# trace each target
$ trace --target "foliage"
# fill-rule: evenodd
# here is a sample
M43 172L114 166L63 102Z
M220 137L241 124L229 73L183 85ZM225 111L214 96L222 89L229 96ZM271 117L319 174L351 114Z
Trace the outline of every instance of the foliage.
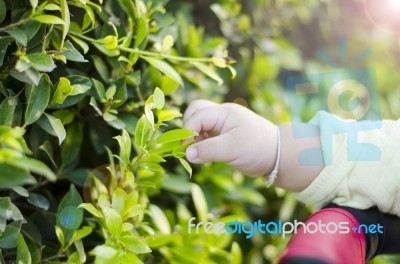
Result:
M192 99L204 98L216 101L231 100L245 104L275 122L289 121L290 117L285 95L285 79L289 76L324 72L330 70L328 66L316 60L314 55L317 49L336 50L338 36L348 35L353 44L347 53L352 54L368 43L378 54L365 62L376 68L383 98L382 110L384 117L392 117L399 106L395 91L397 77L383 78L397 65L395 59L386 55L390 41L374 41L364 32L362 18L353 16L350 1L293 0L275 1L220 0L216 1L157 0L0 0L0 262L35 263L273 263L288 241L277 236L257 234L248 241L243 235L196 233L188 231L188 220L194 216L200 221L220 222L261 220L266 221L304 219L311 210L295 202L290 194L278 189L266 189L261 179L250 179L223 164L209 164L191 167L184 159L184 151L193 132L182 129L181 113ZM358 26L338 28L344 20L336 11L348 9L350 14L347 22ZM305 121L321 106L315 102L303 111ZM376 259L373 263L390 263L391 259ZM332 53L334 60L341 54Z

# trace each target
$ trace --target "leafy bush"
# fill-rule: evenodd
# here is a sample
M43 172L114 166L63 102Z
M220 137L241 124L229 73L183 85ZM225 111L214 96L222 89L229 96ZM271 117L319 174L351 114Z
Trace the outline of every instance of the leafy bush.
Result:
M182 173L182 167L192 174L191 166L183 159L186 145L180 141L196 136L193 132L181 129L180 106L187 104L186 93L209 82L222 87L224 81L216 71L217 67L231 69L231 61L226 55L226 45L223 39L205 37L182 12L176 15L166 12L165 1L105 1L93 2L88 0L30 1L0 1L1 45L0 63L1 71L0 96L0 185L2 189L0 227L1 261L24 263L83 263L94 259L96 263L128 263L157 262L163 259L181 263L193 258L194 245L213 248L199 258L208 261L215 256L228 261L240 250L235 245L231 254L216 242L209 244L183 234L186 229L183 225L190 213L184 203L175 204L178 208L178 216L172 216L150 201L150 197L158 193L161 187L174 189L174 193L190 193L203 199L195 202L199 217L206 218L207 210L201 188L194 183L189 183L187 174ZM174 179L173 172L183 176L182 181ZM174 158L181 164L181 168L169 158Z

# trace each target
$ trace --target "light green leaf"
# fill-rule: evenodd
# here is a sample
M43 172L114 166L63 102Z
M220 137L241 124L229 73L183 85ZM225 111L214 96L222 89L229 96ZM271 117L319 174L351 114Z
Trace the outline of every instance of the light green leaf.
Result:
M160 71L164 74L168 76L172 79L179 83L179 84L183 85L183 81L179 73L169 64L164 61L157 59L149 57L146 57L142 56L142 58L148 62L151 65Z
M40 127L48 133L52 135L57 137L59 141L60 146L66 137L66 132L61 120L49 114L45 113L44 114L37 122Z
M193 137L197 135L198 134L190 130L184 129L173 129L175 130L171 130L164 133L157 138L156 143L160 144L165 143L187 139Z
M151 250L144 240L140 238L132 236L124 236L120 238L121 243L127 248L127 250L133 253L138 254L142 254L151 252Z
M40 194L32 193L31 193L27 199L27 201L31 204L40 208L47 211L49 209L50 205L50 203L48 199L44 196Z
M49 24L54 24L63 25L66 23L62 19L56 16L52 15L40 15L33 18L35 19L35 20L42 23Z
M149 208L150 212L150 215L155 225L161 233L166 234L171 234L171 229L170 224L166 216L162 210L157 206L153 204L150 204Z
M142 115L142 116L139 120L136 126L135 133L135 143L137 147L144 147L148 140L149 140L151 128L151 124L148 120L145 115Z
M51 3L49 3L45 5L44 10L53 11L61 11L60 5L59 7L58 5Z
M170 50L174 44L174 40L172 36L171 35L167 35L163 40L162 45L162 52L166 52Z
M93 206L95 205L88 203L84 203L78 206L80 207L77 208L82 208L84 209L94 216L101 218L103 218L104 217L102 213Z
M120 188L116 188L114 191L112 198L112 208L121 215L122 210L123 211L125 203L126 193Z
M41 175L45 177L49 180L52 181L56 181L56 177L54 173L42 162L33 158L21 157L21 158L10 160L9 159L7 163L15 167L33 172Z
M103 259L107 260L111 260L117 257L118 251L115 249L108 246L102 245L94 248L90 253L90 254Z
M38 4L38 0L30 0L30 3L33 9L37 9L36 8Z
M89 86L82 84L74 84L76 85L72 85L72 90L73 88L71 95L72 96L83 94L90 90L91 88L91 86Z
M55 228L55 232L58 239L61 245L61 248L64 248L65 241L65 237L63 232L61 228L60 227L56 225Z
M70 25L70 14L67 2L67 0L60 0L61 14L63 22L64 20L63 27L63 32L61 42L61 47L62 49L64 45L64 41L68 33Z
M182 116L182 114L181 113L177 111L165 110L161 110L158 115L158 122L162 122L169 121Z
M106 207L104 207L102 208L105 218L106 225L110 233L114 236L118 237L121 233L123 225L123 222L121 217L117 212L117 211L112 208Z
M68 96L70 96L73 90L73 89L70 82L67 78L63 77L62 76L59 80L59 82L55 92L52 99L52 102L59 104L62 104Z
M72 36L70 36L71 39L82 48L84 54L85 54L89 51L89 47L87 43L80 39L76 37Z
M243 263L242 260L242 252L239 244L235 241L232 243L231 252L231 259L230 264L239 264Z
M203 222L207 221L208 208L206 199L204 193L200 187L200 186L192 182L191 186L193 203L194 203L199 221L203 221Z
M202 72L212 79L216 81L220 87L222 85L224 81L223 80L214 69L207 65L203 63L197 62L189 62Z
M162 109L164 107L165 101L164 94L161 89L157 87L154 92L154 100L153 107L156 109Z
M180 163L181 163L187 172L188 172L191 178L192 175L192 169L189 163L185 160L181 158L179 158Z
M139 17L139 18L137 21L137 28L136 37L134 45L135 48L139 47L145 40L147 37L149 30L148 22L147 22L145 18Z
M32 86L29 97L27 107L25 113L25 125L29 125L33 123L38 120L43 113L49 103L50 95L52 84L47 74L43 74L37 86L36 85Z

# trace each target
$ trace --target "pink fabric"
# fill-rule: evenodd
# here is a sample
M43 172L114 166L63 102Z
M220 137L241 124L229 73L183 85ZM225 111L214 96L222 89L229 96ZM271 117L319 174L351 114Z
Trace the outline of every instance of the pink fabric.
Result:
M366 252L364 235L363 231L359 233L351 231L345 234L336 233L332 234L319 232L312 234L308 233L304 235L302 226L300 227L297 233L291 239L287 248L281 258L279 263L284 260L290 257L307 257L320 259L335 264L364 264ZM354 217L354 216L345 210L337 208L328 208L317 211L309 217L305 223L306 224L313 222L318 223L319 219L322 223L335 222L348 222L350 230L353 226L357 228L359 225L358 221Z

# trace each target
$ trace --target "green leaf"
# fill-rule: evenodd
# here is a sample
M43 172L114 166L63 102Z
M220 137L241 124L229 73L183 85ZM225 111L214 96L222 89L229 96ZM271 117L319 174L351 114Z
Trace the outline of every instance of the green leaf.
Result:
M172 120L179 117L182 117L182 114L178 111L165 110L161 110L158 115L158 122L161 123L163 122Z
M4 58L6 54L8 46L13 42L13 38L8 36L2 36L4 37L0 37L0 66L2 66L4 61ZM1 1L3 1L4 0L0 0Z
M10 127L12 126L15 110L18 103L18 101L16 97L8 97L10 98L6 98L0 105L0 125L8 126Z
M174 40L172 36L170 35L168 35L164 37L162 44L162 52L166 52L170 50L174 44Z
M71 61L80 62L88 62L75 48L70 41L66 41L64 45L64 49L66 49L66 52L63 53L67 60ZM84 49L84 53L88 52L86 51L88 50Z
M157 87L154 92L154 100L153 107L156 109L161 109L163 108L165 103L165 99L164 94L161 89Z
M181 85L183 85L183 81L179 73L169 64L164 61L157 59L149 57L143 57L145 56L141 57L148 62L151 65L157 69L161 72L177 82Z
M239 244L235 241L232 243L231 252L231 259L230 264L239 264L243 263L242 260L242 252Z
M61 245L61 248L64 248L65 241L65 237L63 232L61 228L60 227L56 225L55 228L55 232L58 239Z
M67 168L70 166L74 166L74 164L78 161L80 153L83 138L82 133L82 128L80 124L76 122L74 122L67 128L65 141L63 142L62 147L62 151L61 155L62 159L62 166L63 168Z
M7 31L8 34L15 39L16 42L23 46L26 46L27 44L27 36L24 31L23 31L19 29L15 28Z
M171 229L170 224L166 216L162 210L157 206L153 204L150 204L149 208L150 212L150 215L155 225L161 233L166 234L171 234Z
M141 17L139 17L137 21L137 28L136 37L134 45L135 48L139 47L145 40L147 38L149 31L149 27L148 23L145 18Z
M117 237L121 234L123 223L121 216L117 213L117 211L112 208L107 207L103 207L102 209L104 214L106 225L109 231L112 235Z
M31 204L40 208L47 211L49 209L50 205L50 203L48 199L44 196L40 194L32 193L31 193L29 197L28 196L27 201Z
M22 220L18 221L15 221L7 225L5 230L0 237L0 248L5 249L14 248L17 246L18 242L18 237L20 232L22 221Z
M209 77L217 82L220 87L222 85L224 81L223 80L214 69L207 65L203 63L197 62L189 62L193 65L198 69Z
M71 185L69 192L64 196L59 205L57 215L57 225L61 227L64 233L66 241L68 241L72 238L74 233L76 229L78 229L82 222L83 218L83 209L78 208L79 205L82 204L82 199L80 195L76 189L74 185Z
M192 183L191 186L193 203L194 203L199 221L207 221L208 216L207 218L208 210L207 201L203 192L199 185Z
M52 135L57 137L59 141L59 145L63 144L62 143L66 137L66 132L61 120L49 114L45 113L44 113L37 123L40 127L48 133Z
M7 221L7 211L10 209L11 205L11 199L8 197L0 197L0 232L3 233L6 227Z
M18 186L14 186L16 187L12 187L12 188L15 192L23 197L29 197L29 193L25 188Z
M70 26L70 14L67 2L67 0L60 0L61 14L62 19L64 23L63 24L63 30L61 42L61 47L62 49L64 45L64 41L68 33Z
M133 253L138 254L142 254L151 252L151 250L144 240L144 239L139 238L134 236L124 236L120 238L121 243L127 248L127 250Z
M197 135L198 134L190 130L184 129L173 129L175 130L171 130L164 133L157 138L156 143L160 144L165 143L187 139L193 137Z
M94 65L101 78L105 81L108 82L110 78L109 72L110 72L103 60L103 59L96 55L92 55L92 60L93 58Z
M189 163L185 160L181 158L179 158L180 163L181 163L187 172L188 172L191 178L192 175L192 169Z
M59 82L56 90L51 101L58 104L62 104L68 96L72 94L73 89L70 82L67 78L63 77L62 76L59 80Z
M136 126L135 133L135 143L137 147L144 147L148 140L149 140L151 129L152 128L150 123L144 114L139 120Z
M21 158L14 159L7 161L7 163L17 168L30 171L41 175L45 177L49 180L52 181L56 181L56 177L54 173L42 162L38 160L32 158L24 157L19 157Z
M5 20L7 11L7 8L4 2L4 0L0 0L0 24Z
M98 210L95 208L93 204L87 203L82 203L84 204L80 204L78 208L80 208L84 209L94 216L101 218L104 218L103 214Z
M47 106L49 102L52 85L48 76L49 75L43 74L37 86L36 85L32 86L29 97L27 107L25 113L25 126L33 123L38 120L43 113Z
M89 51L89 47L87 43L80 39L72 36L70 36L71 39L82 48L84 54L85 54ZM64 46L65 48L65 45Z
M35 10L38 4L38 0L30 0L30 3L33 9Z
M49 24L65 25L65 24L64 20L56 16L52 15L41 15L34 17L35 20L42 23Z
M83 215L82 210L78 208L75 206L67 206L60 211L58 215L58 220L61 226L62 227L68 230L76 230L80 225L83 219Z
M43 72L49 72L53 71L56 66L51 56L46 54L40 53L34 53L27 55L27 56L30 65L37 70Z
M35 178L29 175L29 174L27 170L20 169L8 164L0 164L0 189L7 189L12 187L17 186L28 184L36 184L37 182ZM9 175L13 175L13 177L9 177Z
M103 259L107 260L111 260L116 258L118 254L118 251L115 249L108 246L102 245L94 248L90 253L90 254ZM103 262L106 263L110 263L108 262Z

